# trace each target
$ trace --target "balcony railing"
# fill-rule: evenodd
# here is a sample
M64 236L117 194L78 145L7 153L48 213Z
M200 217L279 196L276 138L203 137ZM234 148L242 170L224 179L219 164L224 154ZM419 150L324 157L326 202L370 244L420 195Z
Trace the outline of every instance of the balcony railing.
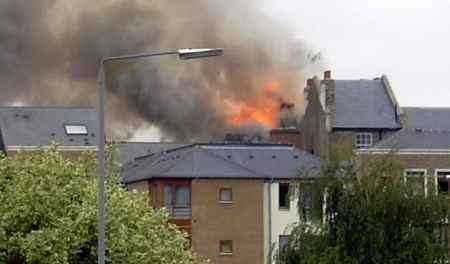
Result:
M169 217L173 219L190 219L191 217L191 211L192 211L190 207L165 207L165 208L169 214Z

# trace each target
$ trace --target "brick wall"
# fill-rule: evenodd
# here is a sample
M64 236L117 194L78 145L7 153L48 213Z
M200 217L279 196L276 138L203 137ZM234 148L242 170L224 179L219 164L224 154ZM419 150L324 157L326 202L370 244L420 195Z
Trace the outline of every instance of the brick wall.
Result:
M149 190L150 190L148 181L141 181L139 182L131 183L127 185L127 189L131 191L144 192L149 192Z
M329 153L328 147L329 145L329 140L327 128L327 116L320 101L320 85L318 79L309 79L305 91L308 103L303 120L303 142L305 150L313 154L318 155L327 160Z
M294 128L277 128L279 129L274 129L270 131L270 142L276 143L287 144L292 144L296 147L300 149L304 149L302 132L298 129Z
M211 180L203 179L192 180L192 245L195 252L202 256L206 257L216 264L238 264L246 263L259 264L264 262L264 241L263 218L263 180L235 180L229 179L225 180L213 179ZM219 250L219 240L233 240L233 255L220 255ZM219 192L220 188L231 188L232 192L233 202L228 204L219 202Z
M395 156L404 168L423 168L428 170L428 175L434 175L436 169L450 169L450 155L422 155L418 154L416 155L397 155Z

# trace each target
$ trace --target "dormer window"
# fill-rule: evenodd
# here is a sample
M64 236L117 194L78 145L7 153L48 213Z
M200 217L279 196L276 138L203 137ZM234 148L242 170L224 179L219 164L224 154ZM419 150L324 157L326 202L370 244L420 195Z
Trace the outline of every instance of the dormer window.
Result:
M370 133L357 133L355 137L355 144L356 148L366 148L370 147L373 143L372 134Z
M86 125L65 125L65 131L67 135L88 135L88 131Z

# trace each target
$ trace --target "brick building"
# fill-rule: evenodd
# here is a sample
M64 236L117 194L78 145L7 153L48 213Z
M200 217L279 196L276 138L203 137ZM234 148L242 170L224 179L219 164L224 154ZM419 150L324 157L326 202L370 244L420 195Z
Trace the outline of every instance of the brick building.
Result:
M324 75L324 79L320 81L317 77L308 80L305 91L308 102L303 122L304 147L306 151L316 154L325 159L329 159L333 150L345 148L353 150L360 155L393 155L404 168L405 181L415 182L425 193L436 192L448 192L447 175L450 175L450 108L400 107L386 76L369 80L335 80L331 78L331 72L327 71Z
M319 158L297 149L291 145L269 144L194 144L138 158L124 167L123 180L130 190L149 192L152 206L167 208L171 221L189 233L193 250L217 264L228 263L271 263L275 248L285 240L290 231L289 227L299 220L296 200L290 194L296 180L318 176L313 173L305 174L304 178L299 177L301 170L317 172L321 163Z

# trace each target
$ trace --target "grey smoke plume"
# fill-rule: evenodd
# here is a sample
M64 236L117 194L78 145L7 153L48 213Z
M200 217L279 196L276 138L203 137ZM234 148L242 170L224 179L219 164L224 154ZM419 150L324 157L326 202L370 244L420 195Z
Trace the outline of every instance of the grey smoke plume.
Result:
M0 0L0 7L0 104L5 105L20 102L26 105L62 105L95 106L97 98L96 79L100 57L152 51L175 50L179 48L220 47L225 49L224 56L199 60L180 61L175 57L163 57L111 65L107 68L108 90L108 130L112 136L130 136L142 123L156 124L167 137L182 140L203 140L230 132L236 129L227 121L231 114L230 105L254 100L266 83L275 80L281 84L283 99L301 105L303 81L302 69L317 57L309 57L307 48L293 38L293 32L289 27L276 23L260 11L256 1L195 0L191 1L105 0L94 1L86 0Z

